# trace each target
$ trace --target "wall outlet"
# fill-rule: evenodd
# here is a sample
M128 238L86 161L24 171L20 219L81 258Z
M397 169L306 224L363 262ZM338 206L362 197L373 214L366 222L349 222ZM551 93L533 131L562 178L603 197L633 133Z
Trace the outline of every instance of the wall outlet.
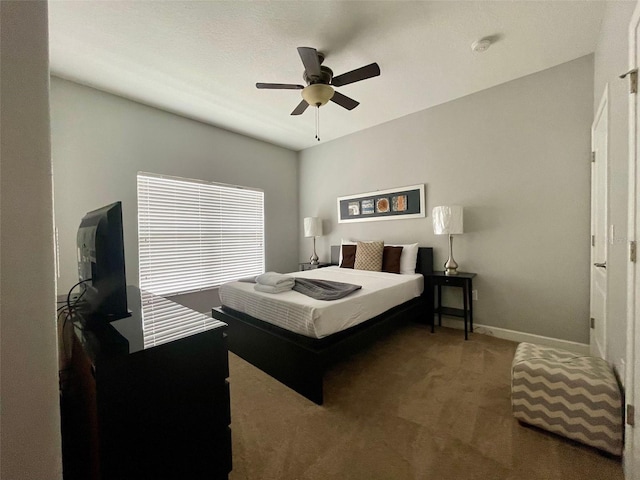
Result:
M478 299L478 292L475 288L473 291L472 289L472 299L473 301L477 301Z

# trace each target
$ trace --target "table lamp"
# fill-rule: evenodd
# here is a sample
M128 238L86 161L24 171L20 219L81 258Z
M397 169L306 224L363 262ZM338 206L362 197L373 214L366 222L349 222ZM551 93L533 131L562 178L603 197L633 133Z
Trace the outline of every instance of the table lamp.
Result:
M318 265L318 257L316 253L316 246L315 242L316 236L322 236L322 222L320 218L316 217L305 217L304 220L304 237L313 237L313 253L309 260L312 265Z
M459 234L463 233L463 206L438 206L433 208L432 214L434 234L439 235L449 235L449 256L447 261L444 266L446 275L458 275L457 270L458 266L453 257L453 235Z

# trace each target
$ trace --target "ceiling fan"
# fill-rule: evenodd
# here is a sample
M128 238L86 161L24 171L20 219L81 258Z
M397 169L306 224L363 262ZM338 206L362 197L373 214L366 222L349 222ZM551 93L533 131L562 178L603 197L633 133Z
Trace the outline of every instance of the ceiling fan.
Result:
M307 86L296 84L262 83L256 83L257 89L282 89L301 90L303 99L291 113L291 115L300 115L311 105L318 107L326 104L329 100L349 110L353 109L359 105L357 101L336 91L331 87L339 87L380 75L380 69L377 63L373 63L334 77L331 68L321 65L325 57L322 53L313 48L307 47L298 47L297 49L305 69L303 78Z

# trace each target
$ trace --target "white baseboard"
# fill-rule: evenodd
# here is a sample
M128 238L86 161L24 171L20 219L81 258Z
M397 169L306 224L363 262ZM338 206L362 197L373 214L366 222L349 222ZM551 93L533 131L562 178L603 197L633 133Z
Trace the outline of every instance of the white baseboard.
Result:
M566 350L583 355L590 355L590 346L586 344L559 339L506 329L478 324L474 323L474 334L482 334L516 342L527 342ZM449 328L464 329L464 323L460 320L452 319L444 317L442 320L442 326Z

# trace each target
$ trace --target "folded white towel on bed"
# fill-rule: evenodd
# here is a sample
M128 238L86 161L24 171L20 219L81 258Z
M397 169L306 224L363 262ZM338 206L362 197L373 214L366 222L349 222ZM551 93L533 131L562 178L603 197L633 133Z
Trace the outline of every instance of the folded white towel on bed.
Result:
M293 286L294 286L295 282L290 283L284 283L278 286L268 285L257 283L254 285L254 289L259 292L275 294L281 293L292 290Z
M257 276L255 280L257 284L279 287L284 286L289 286L289 289L293 288L295 282L295 278L290 276L274 272L267 272Z
M256 275L252 275L254 276L244 277L237 280L238 282L251 283L256 283Z

